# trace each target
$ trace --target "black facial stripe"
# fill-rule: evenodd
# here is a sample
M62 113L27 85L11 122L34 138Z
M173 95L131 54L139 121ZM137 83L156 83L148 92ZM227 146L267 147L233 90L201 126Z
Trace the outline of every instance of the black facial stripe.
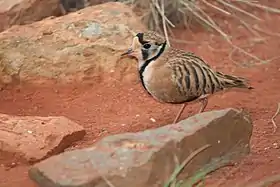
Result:
M146 62L144 63L148 63L148 64L152 61L156 60L164 51L167 43L165 41L162 45L162 46L158 54L152 58L150 59Z
M150 94L146 88L144 82L143 77L143 73L148 65L149 65L149 63L157 59L164 51L166 46L166 42L165 41L162 45L162 46L158 54L152 58L144 62L144 63L141 67L139 71L141 81L142 85L147 91L149 94ZM143 52L142 53L143 55ZM144 59L144 56L143 57Z
M143 60L147 60L148 56L148 50L144 49L141 49L142 57L143 55Z

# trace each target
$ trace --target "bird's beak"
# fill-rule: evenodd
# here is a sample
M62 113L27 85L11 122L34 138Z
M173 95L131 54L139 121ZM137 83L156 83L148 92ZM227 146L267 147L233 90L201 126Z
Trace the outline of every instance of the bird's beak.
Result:
M123 56L129 55L134 52L132 48L130 48L125 52L120 55Z

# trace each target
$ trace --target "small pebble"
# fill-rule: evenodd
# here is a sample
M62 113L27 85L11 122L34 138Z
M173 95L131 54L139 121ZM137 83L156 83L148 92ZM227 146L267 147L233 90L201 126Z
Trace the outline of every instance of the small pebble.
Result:
M150 119L152 122L156 122L156 121L154 118L150 118Z
M52 35L54 33L51 31L43 31L43 35Z
M278 144L279 143L273 143L273 145L275 149L279 149L280 148Z

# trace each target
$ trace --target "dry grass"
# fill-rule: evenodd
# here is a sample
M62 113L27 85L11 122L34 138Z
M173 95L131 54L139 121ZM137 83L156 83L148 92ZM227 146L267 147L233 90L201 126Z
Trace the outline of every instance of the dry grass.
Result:
M259 1L245 0L199 0L201 1L195 0L122 0L120 1L132 5L138 9L142 10L142 22L150 29L164 34L169 44L169 35L173 36L171 29L177 26L182 25L188 28L192 24L198 23L209 30L210 29L220 34L230 45L234 51L240 52L261 63L266 63L272 60L263 60L241 48L233 43L230 35L224 31L213 17L212 13L219 14L228 18L232 18L238 20L252 35L259 36L262 34L279 35L278 33L272 33L266 30L261 29L248 21L249 19L257 21L263 21L262 19L252 13L251 9L260 9L266 12L280 14L280 9L269 7L258 2Z
M177 163L177 166L172 174L168 180L164 185L164 187L182 187L183 183L183 181L177 181L177 178L182 171L189 162L196 156L203 151L210 147L210 145L208 144L204 146L203 146L200 148L191 153L181 164ZM193 180L192 182L194 183ZM201 180L201 177L200 178Z

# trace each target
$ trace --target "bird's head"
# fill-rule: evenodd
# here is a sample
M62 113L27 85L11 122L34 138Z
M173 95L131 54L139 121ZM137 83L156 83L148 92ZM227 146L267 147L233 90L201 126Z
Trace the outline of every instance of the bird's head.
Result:
M156 33L152 31L149 31L145 33L137 33L133 38L131 47L124 53L120 56L130 56L134 57L138 59L138 61L142 61L152 60L158 58L166 48L166 41L163 37Z

